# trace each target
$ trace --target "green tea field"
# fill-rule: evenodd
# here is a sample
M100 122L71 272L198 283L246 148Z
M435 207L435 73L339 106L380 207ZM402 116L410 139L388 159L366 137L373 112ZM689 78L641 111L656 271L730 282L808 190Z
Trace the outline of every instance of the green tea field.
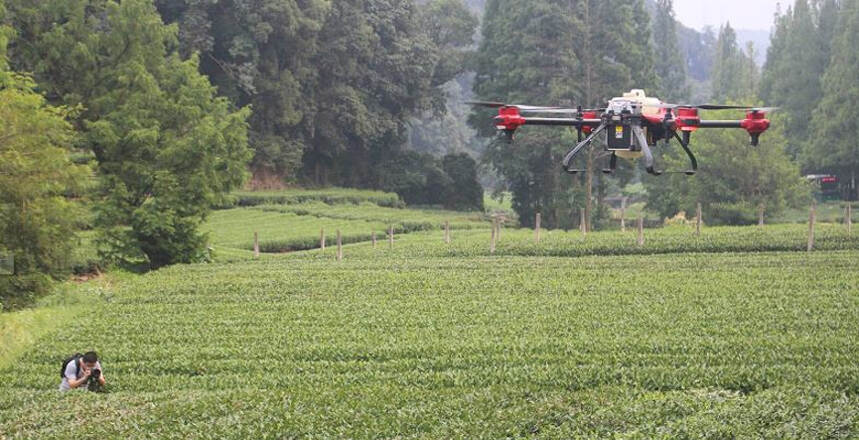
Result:
M856 438L859 433L859 239L839 224L817 224L815 252L806 252L808 226L706 227L698 237L689 225L645 230L645 245L637 246L637 232L542 231L539 244L532 229L503 228L492 253L487 215L408 209L362 200L269 200L215 212L209 224L216 263L169 267L146 275L123 276L116 282L81 284L67 294L88 297L56 328L41 334L0 372L0 438L200 439L383 438L714 438ZM101 353L110 393L56 392L58 363L65 354L92 348ZM252 255L252 232L309 251ZM314 249L322 227L359 242L344 246L342 261L336 261L332 237L326 250ZM389 224L398 227L392 248L383 236ZM441 223L451 222L451 243L444 243ZM367 241L370 231L380 234L376 247ZM408 228L423 218L427 226Z

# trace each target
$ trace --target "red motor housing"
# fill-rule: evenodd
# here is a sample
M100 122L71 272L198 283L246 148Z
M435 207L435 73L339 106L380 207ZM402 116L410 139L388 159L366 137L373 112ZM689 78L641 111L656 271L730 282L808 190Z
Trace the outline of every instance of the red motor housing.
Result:
M585 119L599 119L599 115L595 112L591 111L586 111L582 113L582 118ZM587 126L582 126L582 132L587 135L589 135L593 132L594 128L595 127Z
M526 119L520 115L518 107L508 106L499 108L499 115L494 118L496 121L496 128L499 130L503 130L509 132L513 132L526 123Z
M758 146L760 135L770 127L770 121L766 117L766 113L759 111L752 111L747 113L747 117L741 123L741 127L749 133L751 140L751 144L754 146Z
M676 114L675 125L677 129L683 132L693 132L697 130L700 124L701 119L700 119L697 108L685 108L681 107L676 109Z
M766 131L770 126L770 121L766 118L766 114L759 111L753 111L748 113L746 119L743 120L741 125L750 135L755 134L760 134Z

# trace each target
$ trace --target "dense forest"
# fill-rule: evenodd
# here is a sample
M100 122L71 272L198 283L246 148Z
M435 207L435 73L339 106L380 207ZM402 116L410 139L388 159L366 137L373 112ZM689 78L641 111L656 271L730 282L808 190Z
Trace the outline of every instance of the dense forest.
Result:
M0 141L0 251L16 254L23 277L3 279L21 292L40 288L57 271L73 230L92 229L106 262L143 261L149 267L206 259L205 238L198 230L208 214L229 192L240 187L343 186L395 191L409 204L483 210L483 190L512 193L514 208L525 226L541 211L546 227L576 228L583 208L588 229L607 223L606 197L633 193L645 199L650 210L668 217L704 202L707 218L719 224L750 222L760 204L772 213L807 200L811 192L802 173L832 173L841 176L844 196L855 198L859 155L856 120L850 112L859 105L859 57L853 45L859 30L859 6L857 0L797 0L777 16L764 66L754 46L742 44L731 24L701 33L677 23L671 0L466 0L43 0L0 0ZM743 132L697 132L693 147L704 165L698 176L643 176L636 164L624 163L614 177L595 172L604 158L594 150L582 159L588 172L575 178L561 173L558 162L575 137L563 130L527 129L511 144L496 140L490 112L474 111L463 103L469 99L593 107L634 87L672 102L739 103L782 107L760 147L752 148ZM674 148L660 148L658 160L680 167L684 158Z

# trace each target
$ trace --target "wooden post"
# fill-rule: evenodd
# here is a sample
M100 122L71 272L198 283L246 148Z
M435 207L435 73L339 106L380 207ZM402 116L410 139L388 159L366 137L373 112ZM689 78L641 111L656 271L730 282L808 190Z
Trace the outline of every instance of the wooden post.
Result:
M394 228L392 224L391 226L390 224L388 233L389 237L388 236L389 242L389 249L393 249L394 241Z
M450 244L451 240L450 231L450 226L449 221L445 221L444 230L444 236L445 242L446 244Z
M503 223L503 217L498 217L496 221L496 240L500 242L501 238L501 231Z
M587 225L586 214L585 209L580 209L580 230L583 234L587 235Z
M846 212L846 222L848 235L852 235L852 206L849 202L847 205Z
M374 230L371 235L372 243L373 248L375 249L377 245L377 240L376 233Z
M625 216L626 202L627 198L623 197L621 201L620 221L621 227L621 231L625 233Z
M537 212L539 213L536 213L535 226L535 242L538 243L540 242L541 224L541 213Z
M324 251L325 249L326 244L324 228L322 228L320 232L320 247L321 251Z
M497 219L493 219L492 226L490 245L490 254L494 254L496 246L496 237L497 223Z
M702 207L701 203L697 203L696 210L696 236L700 236L702 223Z
M763 229L764 224L764 220L765 208L764 204L760 204L758 208L758 226Z
M814 239L816 216L816 200L812 205L810 209L809 220L809 225L808 240L807 251L810 252L813 250L814 244Z
M253 248L254 254L254 258L259 258L260 254L260 249L258 237L258 232L254 232L254 243Z
M644 220L643 215L639 215L638 220L638 234L637 243L639 247L643 246L645 242L644 239Z
M342 239L341 232L338 228L337 233L337 252L336 257L337 261L341 261L343 257L342 243Z

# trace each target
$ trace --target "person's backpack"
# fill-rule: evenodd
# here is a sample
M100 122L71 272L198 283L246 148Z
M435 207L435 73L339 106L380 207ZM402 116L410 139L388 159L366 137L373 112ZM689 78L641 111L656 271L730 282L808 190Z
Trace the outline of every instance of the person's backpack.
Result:
M78 372L80 368L80 359L84 356L80 353L75 353L74 355L64 360L61 367L60 374L61 378L65 378L65 371L67 366L70 362L74 362Z

